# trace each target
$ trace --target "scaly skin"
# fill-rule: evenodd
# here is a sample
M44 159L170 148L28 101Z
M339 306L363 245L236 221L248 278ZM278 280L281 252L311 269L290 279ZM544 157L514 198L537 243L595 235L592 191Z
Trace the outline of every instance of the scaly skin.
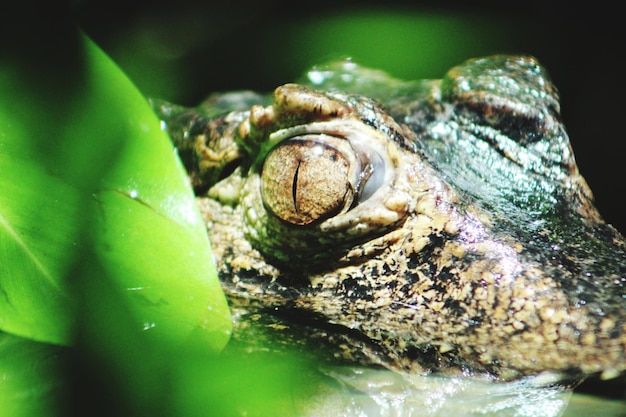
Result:
M560 120L558 94L542 68L532 57L496 56L466 62L450 71L442 80L402 82L346 62L310 73L309 85L287 84L276 89L272 101L251 93L218 94L197 109L185 109L153 101L189 170L217 260L220 279L242 329L261 314L278 333L291 332L290 344L301 338L327 342L336 356L405 372L486 373L503 380L550 371L583 376L598 373L613 377L626 370L626 251L624 238L601 218L593 204L592 193L578 171L566 132Z

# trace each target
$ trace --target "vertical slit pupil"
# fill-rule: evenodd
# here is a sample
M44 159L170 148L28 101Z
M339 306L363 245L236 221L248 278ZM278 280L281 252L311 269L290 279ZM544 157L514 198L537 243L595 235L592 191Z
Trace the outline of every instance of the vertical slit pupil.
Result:
M296 213L299 213L298 205L297 200L297 191L298 175L300 166L302 162L301 160L298 160L298 164L295 171L293 179L292 188L292 196L294 204L294 208Z

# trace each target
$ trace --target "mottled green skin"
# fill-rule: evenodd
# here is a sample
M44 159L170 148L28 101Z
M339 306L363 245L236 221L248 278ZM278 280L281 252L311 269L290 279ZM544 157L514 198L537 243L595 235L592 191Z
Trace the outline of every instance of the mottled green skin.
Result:
M532 57L496 56L469 61L449 71L442 80L403 82L344 61L310 71L301 86L290 84L277 89L273 98L245 92L214 96L195 110L154 102L189 170L207 224L223 286L242 330L257 318L291 343L309 340L329 346L334 356L408 372L487 373L503 380L548 371L578 375L601 373L610 378L626 370L626 249L624 238L602 219L594 207L591 192L578 172L565 128L560 120L558 94L542 67ZM356 132L371 149L385 149L384 161L390 175L372 197L333 217L305 226L289 225L272 215L259 192L264 159L272 147L300 128L324 132Z

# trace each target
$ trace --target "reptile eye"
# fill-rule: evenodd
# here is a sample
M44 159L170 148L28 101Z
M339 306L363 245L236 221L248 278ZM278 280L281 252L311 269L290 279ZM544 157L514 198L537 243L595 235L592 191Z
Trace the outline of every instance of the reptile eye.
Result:
M410 197L404 190L404 184L396 184L398 165L401 161L395 152L395 145L386 134L367 125L358 119L340 119L304 124L273 131L266 138L251 169L251 177L255 180L247 182L249 200L246 204L251 207L246 218L252 232L262 224L267 224L268 229L263 233L278 244L282 243L280 236L284 234L289 237L289 245L294 247L296 236L308 239L314 237L336 243L339 237L347 241L372 233L379 232L403 217L407 212Z
M294 266L292 260L304 267L323 266L330 258L339 259L345 256L360 256L352 250L361 242L366 242L368 237L381 236L410 213L414 182L406 180L412 172L405 172L409 167L396 145L385 132L375 129L353 116L291 126L269 132L264 136L240 190L246 235L263 256ZM378 243L371 247L377 252Z
M355 188L350 177L356 161L348 143L335 137L331 141L315 139L315 134L311 137L296 137L283 142L269 153L265 161L261 178L261 195L266 207L279 218L286 222L296 225L304 225L333 216L347 209L352 205Z

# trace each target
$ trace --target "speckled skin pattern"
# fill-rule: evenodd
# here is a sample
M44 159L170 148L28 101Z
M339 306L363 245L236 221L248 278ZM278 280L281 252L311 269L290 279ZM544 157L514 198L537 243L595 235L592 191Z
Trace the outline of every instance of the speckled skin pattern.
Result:
M594 207L592 193L579 173L560 114L558 94L543 68L530 56L495 56L468 61L450 70L441 80L402 82L344 61L311 71L303 83L278 86L272 98L247 92L216 95L194 110L153 101L189 171L210 236L221 282L241 328L248 326L251 317L263 317L278 334L301 326L305 330L294 337L330 341L335 356L406 372L487 373L503 380L549 371L583 375L602 373L606 377L616 376L626 368L626 254L624 238L602 219ZM332 206L332 213L304 213L306 224L296 226L279 215L294 197L290 218L300 216L296 186L297 174L286 175L285 194L266 195L275 188L271 172L282 172L278 157L264 165L270 152L290 138L310 136L324 142L328 136L342 143L324 148L334 150L349 143L365 166L378 174L366 199L362 197L363 183L350 183L347 188L315 186L316 193L331 193L321 204ZM330 168L324 176L313 170L310 184L324 184L336 174ZM353 199L344 206L333 206L345 194ZM292 164L303 171L300 158Z

